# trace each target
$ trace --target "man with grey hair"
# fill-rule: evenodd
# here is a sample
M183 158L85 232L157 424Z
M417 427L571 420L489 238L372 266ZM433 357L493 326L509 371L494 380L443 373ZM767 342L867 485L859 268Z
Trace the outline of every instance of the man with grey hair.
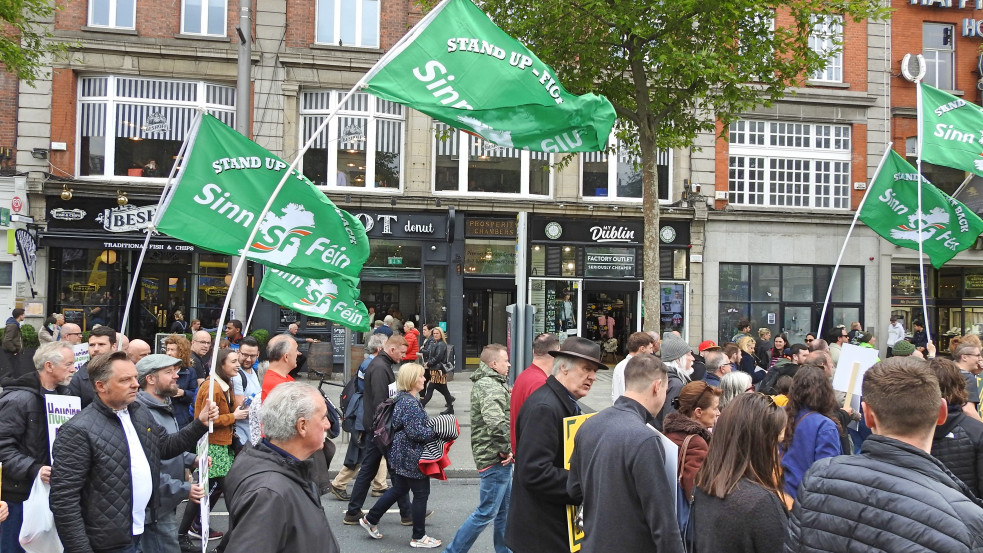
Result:
M587 395L596 379L598 370L609 368L602 363L600 345L584 338L568 337L558 350L549 352L555 359L552 374L544 385L531 394L522 407L517 421L514 477L506 533L506 543L514 553L540 553L546 551L562 551L568 548L566 505L578 503L567 491L568 472L565 468L562 434L562 419L582 413L576 401Z
M732 367L726 355L719 349L715 350L707 351L704 355L706 370L703 380L706 383L719 388L722 377L731 371Z
M299 353L296 341L288 334L280 334L269 340L267 348L267 357L269 361L269 366L262 383L261 398L264 402L271 391L279 384L295 380L289 373L297 367L297 360Z
M390 315L386 315L381 326L378 326L373 332L379 334L384 334L387 338L393 336L392 324L393 326L394 318Z
M88 363L89 376L97 392L93 402L61 427L54 442L51 481L50 504L58 534L67 552L110 551L125 553L138 551L145 525L157 522L152 518L160 506L160 459L170 459L190 449L207 430L207 422L218 417L218 407L209 400L197 419L175 434L170 434L156 422L148 409L136 399L139 387L136 368L123 351L115 351L97 356Z
M651 354L658 354L661 349L661 344L662 340L658 332L652 331L645 331L649 334L653 341Z
M39 474L43 482L47 484L51 474L48 429L44 397L49 394L70 395L67 386L75 372L72 346L68 342L58 341L42 344L32 358L37 371L22 375L5 386L0 397L0 460L3 464L2 482L3 498L8 504L9 512L7 519L0 523L0 551L22 551L18 539L23 519L23 503L29 496L34 481Z
M265 436L255 447L243 449L225 479L230 523L227 538L227 551L254 551L266 553L290 553L306 551L340 553L340 547L329 526L307 459L322 448L329 428L325 402L316 389L304 383L286 382L277 386L265 399L260 410Z
M673 498L675 483L667 476L665 451L661 438L649 425L661 410L666 398L668 374L662 362L653 355L642 353L631 358L625 369L625 393L611 406L587 420L576 434L567 488L574 504L583 504L585 539L583 543L583 551L651 551L683 553L684 548L674 510L666 507L666 498Z

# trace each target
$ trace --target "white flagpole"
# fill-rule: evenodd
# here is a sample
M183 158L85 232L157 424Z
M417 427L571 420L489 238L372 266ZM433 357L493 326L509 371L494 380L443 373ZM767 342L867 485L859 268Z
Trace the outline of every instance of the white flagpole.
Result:
M126 334L131 306L139 281L139 277L146 254L149 248L149 243L159 221L169 202L165 202L174 180L182 174L185 166L184 161L189 145L194 143L201 122L203 110L199 110L189 129L188 133L177 155L176 161L172 167L161 194L152 222L146 230L146 237L138 258L136 266L132 274L131 284L119 330L120 333Z
M927 297L924 261L923 241L924 215L922 208L922 190L923 186L922 167L922 139L921 135L924 115L921 80L924 71L920 71L914 82L916 86L917 120L918 132L916 136L917 168L918 177L917 186L917 201L918 227L919 238L918 242L920 287L923 311L924 327L928 341L932 341L931 328L929 321L929 312L927 304ZM919 63L923 63L921 56L918 57Z
M243 331L244 334L248 332L248 330L251 326L251 322L253 318L260 296L257 291L254 298L254 301L251 308L246 322ZM264 274L265 277L265 271Z
M870 191L878 177L887 158L890 154L893 146L893 142L889 142L887 147L871 180L858 206L840 251L835 265L832 272L831 278L824 302L817 331L822 333L825 316L831 296L837 274L849 240L853 232Z

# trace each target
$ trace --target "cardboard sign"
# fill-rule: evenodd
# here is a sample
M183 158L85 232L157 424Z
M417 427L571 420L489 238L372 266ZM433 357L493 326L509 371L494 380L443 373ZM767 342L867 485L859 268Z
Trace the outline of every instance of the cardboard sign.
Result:
M76 371L80 370L89 360L90 358L88 350L88 345L84 343L72 345L75 358L74 367Z
M52 394L48 394L44 396L48 428L49 450L53 458L53 446L57 433L61 426L69 420L81 410L81 398L74 396L67 396Z
M860 407L860 400L862 379L867 370L879 361L877 350L845 343L842 348L832 382L834 390L847 393L844 407L851 407L857 412Z
M565 470L570 470L570 461L574 448L574 439L577 432L586 420L596 413L591 413L563 418L564 464ZM574 522L577 516L578 506L572 505L566 505L568 528L568 534L570 550L573 553L580 551L582 542L585 536L583 530Z

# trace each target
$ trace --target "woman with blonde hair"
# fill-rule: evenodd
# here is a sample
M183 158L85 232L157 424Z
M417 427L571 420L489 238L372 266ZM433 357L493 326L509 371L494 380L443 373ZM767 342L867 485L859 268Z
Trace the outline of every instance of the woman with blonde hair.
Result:
M752 376L752 380L754 379L756 370L755 369L758 364L754 356L755 340L749 336L743 336L737 340L737 346L740 351L740 360L738 364L738 370L746 373Z
M449 347L446 341L445 332L438 325L432 329L431 336L433 342L428 351L426 362L426 368L429 378L429 384L422 402L423 407L432 399L434 391L438 391L445 397L446 409L439 414L454 414L453 405L455 398L451 394L447 386L447 379L448 353Z
M412 491L412 509L413 528L410 546L416 548L435 548L441 546L441 541L426 535L426 523L427 503L430 492L430 478L422 473L419 466L424 444L437 436L428 423L428 416L419 399L419 394L425 387L424 367L416 363L408 363L399 368L396 378L398 392L392 414L392 425L395 430L386 457L393 484L359 522L372 538L380 540L383 536L376 527L382 517L398 500Z

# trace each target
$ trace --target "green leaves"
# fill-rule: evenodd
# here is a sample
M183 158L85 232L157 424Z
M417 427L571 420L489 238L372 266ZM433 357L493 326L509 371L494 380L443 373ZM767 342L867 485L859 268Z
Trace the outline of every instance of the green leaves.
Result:
M33 86L37 79L47 75L50 59L63 57L68 53L69 44L51 41L52 33L46 29L40 21L50 20L59 6L45 0L0 0L0 20L5 24L0 31L0 61L8 72L16 74L18 78Z

